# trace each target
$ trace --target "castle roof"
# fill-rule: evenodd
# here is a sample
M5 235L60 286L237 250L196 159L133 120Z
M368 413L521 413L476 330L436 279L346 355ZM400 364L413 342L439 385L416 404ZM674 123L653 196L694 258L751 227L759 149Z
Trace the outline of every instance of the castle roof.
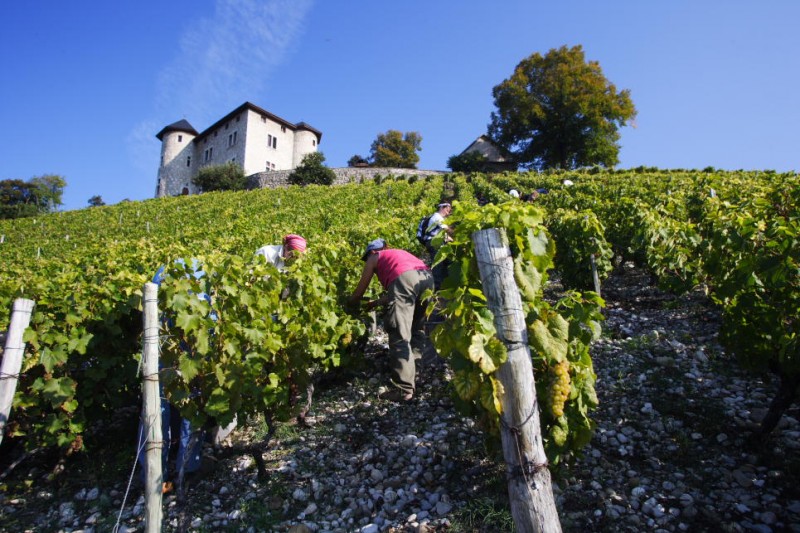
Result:
M163 128L156 136L160 141L166 133L179 131L189 133L194 135L198 135L198 132L191 125L187 120L183 119L178 121Z
M321 139L322 133L318 130L306 123L301 121L296 124L297 129L304 129L316 134L318 141L318 143Z
M321 140L322 133L304 122L294 124L255 105L249 102L245 102L216 122L199 134L195 141L198 142L218 128L223 124L231 120L240 113L245 110L251 110L269 118L274 121L293 130L304 129L310 131L316 135L318 144Z

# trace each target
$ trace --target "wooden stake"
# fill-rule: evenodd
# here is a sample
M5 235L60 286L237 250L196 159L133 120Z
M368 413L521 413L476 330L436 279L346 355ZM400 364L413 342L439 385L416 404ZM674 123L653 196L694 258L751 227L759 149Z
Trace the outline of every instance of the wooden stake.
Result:
M158 285L147 282L144 287L143 397L143 424L146 434L146 459L145 504L146 508L145 531L149 533L157 533L161 531L162 511L162 450L164 446L162 432L160 386L159 388L159 323L158 300Z
M601 293L601 286L597 269L595 254L591 254L590 259L591 257L591 264L593 280L594 285L595 291L599 296Z
M498 338L506 345L508 358L495 374L505 390L502 397L501 434L502 446L507 468L508 487L511 510L517 533L545 532L550 533L561 533L561 528L552 491L551 479L543 446L533 371L521 298L513 276L513 261L505 232L495 229L485 229L472 234L483 289L489 308L493 313Z
M2 361L0 365L0 443L2 440L6 424L10 413L17 384L25 347L23 340L23 335L29 324L34 302L27 299L18 298L13 303L9 329L6 338Z

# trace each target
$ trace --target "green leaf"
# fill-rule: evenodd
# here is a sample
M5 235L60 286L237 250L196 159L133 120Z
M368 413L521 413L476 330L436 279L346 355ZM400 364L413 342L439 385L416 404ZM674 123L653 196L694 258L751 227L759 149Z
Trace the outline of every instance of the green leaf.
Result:
M496 333L496 329L494 325L494 317L492 312L487 307L482 307L474 309L474 316L481 329L481 332L488 336L492 336Z
M489 374L493 372L497 369L492 359L485 350L485 344L488 340L486 336L482 334L477 334L472 336L471 343L468 350L468 355L470 359L478 365L482 372Z
M32 386L33 389L38 391L54 408L58 408L67 401L72 399L77 386L76 382L67 376L59 378L53 378L45 380L42 378L37 378Z
M179 369L184 381L188 383L197 376L200 370L201 366L200 362L196 361L188 354L183 354L179 359L179 364L178 362Z
M205 407L206 413L214 417L219 417L228 412L229 408L228 392L220 388L215 388L211 393Z
M65 363L68 358L68 352L65 350L63 345L55 346L55 349L48 347L43 347L40 357L40 361L47 373L51 373L56 367Z
M191 332L195 330L200 326L202 322L202 318L200 315L194 314L187 312L179 312L176 319L176 326L182 329L187 332Z
M68 352L76 351L80 354L85 354L88 344L94 336L93 334L84 332L84 334L76 337L71 338L68 344ZM79 334L81 330L74 330L72 334Z
M474 371L465 370L461 371L456 371L452 382L455 390L459 397L465 400L471 400L476 397L481 386L481 381L477 374Z

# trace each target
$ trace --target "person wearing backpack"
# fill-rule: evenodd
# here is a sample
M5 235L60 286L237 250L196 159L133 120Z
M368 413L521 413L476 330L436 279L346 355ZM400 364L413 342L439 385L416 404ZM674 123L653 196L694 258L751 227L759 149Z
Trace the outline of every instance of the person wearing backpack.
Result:
M446 201L437 205L437 211L421 220L418 226L417 235L418 240L425 248L429 256L428 266L432 265L437 252L437 248L433 246L432 242L434 237L444 230L447 234L445 238L452 234L452 229L444 223L446 218L452 213L452 205ZM433 273L435 289L438 290L446 274L447 266L444 262L433 268Z
M161 457L162 463L162 494L171 493L175 486L171 478L177 479L182 478L187 474L192 474L200 470L202 464L203 446L206 436L206 428L194 428L189 420L180 416L179 409L166 398L163 389L163 384L159 384L159 392L161 399L162 449ZM145 424L144 420L140 419L137 441L137 461L142 466L141 477L143 484L146 478L147 456L145 447L149 429ZM152 283L160 286L167 276L166 265L161 265L152 278ZM187 277L192 276L198 280L206 275L194 258L191 265L191 274L186 274ZM177 445L177 455L174 465L177 472L171 476L169 469L170 450ZM174 325L163 314L160 319L161 327L167 329ZM211 304L211 299L206 291L195 295L199 299ZM182 340L179 345L184 352L191 353L193 349ZM186 267L185 259L176 259L175 264ZM210 316L214 317L214 310Z

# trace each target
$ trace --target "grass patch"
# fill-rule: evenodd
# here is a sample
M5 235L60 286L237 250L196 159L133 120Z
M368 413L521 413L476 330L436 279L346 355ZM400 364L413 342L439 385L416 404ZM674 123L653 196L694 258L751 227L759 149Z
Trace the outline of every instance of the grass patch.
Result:
M487 497L483 497L469 501L465 507L454 513L451 521L452 531L456 533L479 533L510 532L515 531L513 520L507 501L500 501Z

